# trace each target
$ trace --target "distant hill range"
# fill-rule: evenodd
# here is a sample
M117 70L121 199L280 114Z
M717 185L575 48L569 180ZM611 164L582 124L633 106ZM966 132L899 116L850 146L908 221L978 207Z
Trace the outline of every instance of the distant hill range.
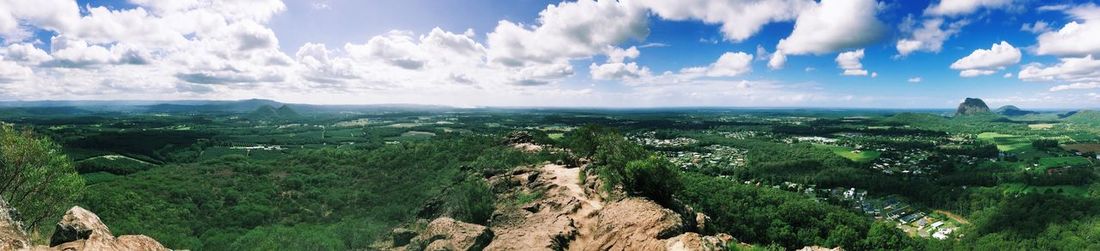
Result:
M990 109L982 99L976 98L966 98L958 107L955 115L958 116L984 115L992 113Z
M1063 119L1064 121L1073 123L1086 124L1100 125L1100 111L1094 110L1081 110L1078 111L1067 113Z
M363 113L380 112L439 111L448 111L458 109L453 107L432 105L400 104L354 105L318 105L282 103L277 101L264 99L248 99L244 100L190 100L168 101L0 101L0 116L19 117L69 115L87 115L107 113L221 113L242 114L246 116L277 117L287 118L300 116L302 112L359 112Z
M1005 105L993 110L994 113L1006 116L1020 116L1032 114L1039 114L1039 112L1023 110L1013 105Z

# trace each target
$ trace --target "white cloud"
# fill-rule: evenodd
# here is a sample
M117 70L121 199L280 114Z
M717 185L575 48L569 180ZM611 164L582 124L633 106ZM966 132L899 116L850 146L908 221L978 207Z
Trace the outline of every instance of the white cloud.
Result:
M608 62L615 62L620 63L627 59L632 59L636 58L640 56L640 51L636 47L632 47L625 49L614 47L609 46L606 52L608 58Z
M762 27L769 23L793 20L804 10L814 5L814 1L810 0L745 0L723 1L695 0L672 1L660 0L638 0L634 2L649 9L654 13L662 18L670 20L699 20L709 24L721 24L721 29L726 39L736 42L742 41L759 32Z
M1040 20L1033 23L1024 23L1021 27L1021 31L1025 31L1038 34L1041 33L1048 32L1052 30L1049 23Z
M960 76L963 77L975 77L993 74L997 72L994 70L972 69L966 69L968 70L964 70L960 71Z
M768 67L771 69L782 69L786 63L787 59L785 54L781 51L777 51L777 52L772 54L768 62Z
M907 81L911 83L918 83L922 82L922 78L920 77L911 77L913 78L909 78Z
M2 90L2 87L7 83L25 80L33 74L31 69L28 67L22 66L14 62L7 61L2 57L0 57L0 90Z
M926 15L942 15L951 16L969 14L974 12L982 8L1000 8L1009 6L1012 2L1012 0L941 0L938 4L930 5L928 9L925 12Z
M0 48L0 56L13 61L25 62L29 64L36 64L53 59L52 57L43 50L36 47L32 44L22 43L15 43L3 48Z
M1069 56L1075 56L1094 55L1100 53L1100 7L1090 3L1068 9L1065 12L1075 20L1066 24L1060 29L1056 31L1050 31L1040 34L1038 38L1037 54L1042 55Z
M877 19L878 3L873 0L824 0L803 10L796 20L795 27L790 36L779 41L776 49L782 53L794 55L813 54L823 54L845 49L861 47L876 41L882 36L886 27Z
M1079 83L1075 83L1055 86L1049 89L1049 91L1054 92L1069 90L1079 90L1092 89L1096 89L1100 88L1100 82L1083 82Z
M1001 41L1000 43L992 45L991 49L978 49L972 52L971 54L956 61L949 68L961 71L960 75L966 77L970 77L982 75L989 75L997 70L1019 62L1021 58L1021 51L1005 41Z
M635 79L650 76L651 74L648 68L640 67L634 62L627 63L617 62L613 62L600 65L593 63L589 66L589 68L593 79L602 80L620 80Z
M79 21L80 17L79 9L75 1L67 0L49 0L33 1L5 0L0 2L0 36L6 40L19 41L30 37L32 31L26 29L29 27L36 27L58 32L69 31L73 29Z
M575 2L564 2L557 5L551 5L539 13L538 25L529 27L508 21L500 21L494 31L490 32L487 39L488 56L491 61L512 67L552 63L563 60L592 56L602 51L605 47L633 39L644 39L649 33L646 12L642 9L629 4L615 1L605 1L582 0Z
M740 75L751 71L751 64L753 57L752 55L742 52L726 52L714 63L709 68L706 73L707 76L714 77L731 77Z
M902 32L910 35L906 38L901 39L897 42L896 47L900 56L906 56L914 52L920 51L933 52L939 52L942 48L943 43L949 38L960 32L962 28L970 22L966 20L963 20L947 23L945 28L945 20L941 18L935 18L924 20L919 28L916 27L916 21L912 16L908 16L900 27Z
M1048 81L1087 82L1100 81L1100 60L1094 60L1092 55L1078 58L1061 58L1059 64L1047 67L1040 64L1035 63L1027 65L1017 74L1018 78L1025 81Z
M1005 74L1001 76L1004 78L1011 78L1013 77L1013 73L1009 72L1010 73L1005 73Z
M864 49L857 50L840 53L835 59L839 67L844 70L842 74L846 76L866 76L870 73L863 68L861 61L864 56Z

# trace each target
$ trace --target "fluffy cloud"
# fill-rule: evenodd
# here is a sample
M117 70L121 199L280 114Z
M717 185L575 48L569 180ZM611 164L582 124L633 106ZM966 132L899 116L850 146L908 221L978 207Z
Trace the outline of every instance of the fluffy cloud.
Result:
M1083 82L1081 83L1075 83L1055 86L1049 89L1049 91L1054 92L1069 90L1075 90L1096 89L1100 89L1100 82Z
M777 46L777 53L796 55L809 54L822 54L844 49L860 47L876 41L880 38L886 27L876 17L878 6L877 2L873 0L824 0L804 10L798 17L791 35L779 42Z
M643 39L649 32L646 13L644 9L625 3L610 1L581 0L576 2L564 2L557 5L551 5L539 13L538 25L530 27L508 21L500 21L495 29L487 35L488 56L491 61L512 67L518 67L536 64L556 64L564 60L595 55L608 46L617 44L630 39Z
M643 67L634 62L626 63L625 60L640 57L640 51L635 47L631 47L627 49L623 49L615 47L609 47L606 51L607 57L607 63L598 65L593 63L589 66L590 74L593 79L602 80L628 80L651 76L650 70L646 67Z
M925 12L926 15L943 15L950 16L967 14L972 13L982 8L1000 8L1009 6L1012 2L1012 0L941 0L938 4L930 5L928 9Z
M1045 32L1039 35L1038 39L1037 54L1041 55L1072 56L1095 55L1100 53L1100 8L1094 4L1087 4L1066 10L1066 13L1075 20L1064 25L1060 30Z
M815 6L814 1L810 0L745 0L723 1L695 0L676 1L654 0L638 0L634 2L648 8L657 15L665 19L674 20L699 20L709 24L721 24L721 29L726 39L737 42L742 41L752 36L768 23L794 20L803 10Z
M966 19L945 24L945 20L941 18L935 18L924 20L918 29L915 19L910 15L900 26L902 32L910 35L906 38L901 39L896 43L896 48L900 56L906 56L916 51L939 52L942 48L943 44L947 39L961 31L962 28L969 23Z
M589 67L592 78L599 80L622 80L635 79L651 75L649 69L645 67L640 67L634 62L627 63L617 62L608 63L599 65L592 63Z
M1000 43L992 45L991 49L978 49L972 52L971 54L956 61L949 67L952 69L961 70L960 75L966 77L972 77L982 75L989 75L995 72L996 69L1000 69L1019 62L1021 58L1021 51L1005 41L1001 41Z
M1087 82L1100 81L1100 60L1095 60L1091 54L1087 56L1078 58L1062 58L1059 64L1047 67L1040 64L1035 63L1027 65L1017 74L1018 78L1025 81L1048 81Z
M80 18L79 9L75 1L67 0L49 0L33 1L11 0L0 0L0 36L6 40L13 40L17 41L30 37L31 31L26 29L29 27L35 27L60 32L72 30L77 24Z
M16 43L0 49L0 56L13 61L25 62L29 64L36 64L53 59L52 57L44 51L31 44L23 43Z
M773 53L770 58L768 62L768 65L770 69L781 69L783 68L785 64L787 59L785 54L783 53Z
M922 78L920 77L912 77L914 78L909 78L907 81L910 83L918 83L922 82Z
M706 72L706 75L712 77L731 77L740 75L751 71L751 64L753 57L752 55L742 52L726 52L714 63L710 65Z
M13 62L5 61L4 58L0 57L0 88L3 84L12 82L19 81L29 78L32 74L32 70L30 68L22 66Z
M845 52L838 54L835 60L840 68L844 70L842 74L846 76L865 76L869 75L869 72L863 68L861 61L864 56L864 49L860 49L858 50ZM877 75L877 73L872 73L872 75Z

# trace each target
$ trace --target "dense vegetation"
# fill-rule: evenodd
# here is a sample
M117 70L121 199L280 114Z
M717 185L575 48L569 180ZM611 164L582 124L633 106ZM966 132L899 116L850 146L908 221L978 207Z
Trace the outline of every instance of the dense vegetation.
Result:
M320 249L341 249L364 248L398 224L408 222L418 214L447 212L463 221L484 223L492 212L493 196L479 176L469 177L483 171L502 170L519 165L541 161L545 156L523 154L498 144L496 138L450 136L432 141L388 145L372 149L330 148L298 152L284 159L267 161L249 159L238 154L193 164L169 165L127 176L118 176L88 185L93 192L82 198L81 204L96 212L118 233L139 233L149 235L171 247L211 250L268 250L272 247L309 247L306 243L316 243ZM443 206L432 212L422 211L422 206L438 199Z
M325 250L370 249L396 226L417 224L416 219L448 215L467 222L484 223L491 218L495 195L484 179L522 165L550 161L591 162L585 174L599 175L606 189L621 189L625 195L647 197L683 214L685 205L712 217L704 233L730 233L742 242L788 249L810 245L841 246L848 250L1100 250L1100 186L1095 154L1100 147L1100 131L1084 117L1033 115L1010 117L991 115L949 118L930 113L898 113L885 111L663 110L598 111L580 110L508 110L317 112L282 112L285 116L254 116L255 106L235 112L189 112L161 114L84 112L67 116L36 116L27 112L2 118L30 128L24 131L6 125L0 133L0 182L23 190L4 187L0 194L40 225L75 203L97 213L116 234L148 234L172 248L203 250ZM838 197L838 191L859 191L875 201L902 201L912 212L925 212L959 227L941 240L900 228L899 220L867 213L865 206ZM503 135L520 130L528 132L535 143L567 148L571 154L522 153L502 143ZM28 190L3 179L48 179L54 188ZM520 194L505 203L533 200L538 194ZM38 200L19 199L28 191L49 195Z

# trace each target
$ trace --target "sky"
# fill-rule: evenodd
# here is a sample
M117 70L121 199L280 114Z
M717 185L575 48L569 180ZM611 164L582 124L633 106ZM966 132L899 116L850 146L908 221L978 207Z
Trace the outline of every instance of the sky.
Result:
M622 0L618 1L320 0L0 0L0 100L170 100L263 98L296 103L329 104L427 104L466 107L497 106L542 107L752 107L951 108L967 97L982 98L993 107L1010 104L1029 109L1100 108L1100 6L1091 1L983 0L882 1L870 0Z

